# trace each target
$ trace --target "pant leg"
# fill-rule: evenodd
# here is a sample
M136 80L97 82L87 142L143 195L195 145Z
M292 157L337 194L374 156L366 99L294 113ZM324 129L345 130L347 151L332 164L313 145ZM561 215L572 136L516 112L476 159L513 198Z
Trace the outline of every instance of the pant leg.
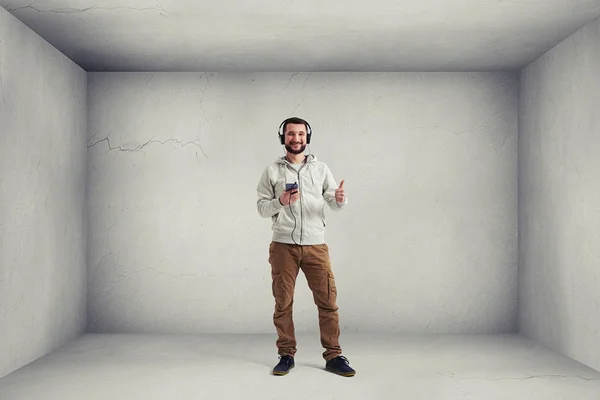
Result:
M337 302L337 289L335 283L334 275L332 271L328 247L325 243L320 245L303 246L303 254L301 266L313 295L314 301L318 309L321 343L325 350L323 356L327 361L341 354L342 350L339 343L340 330L339 325L339 319Z
M273 320L278 336L276 343L279 355L289 355L293 357L297 351L292 311L293 309L293 300L296 280L299 270L300 257L299 246L276 242L271 242L269 249L269 263L271 264L272 284L272 290L275 301Z

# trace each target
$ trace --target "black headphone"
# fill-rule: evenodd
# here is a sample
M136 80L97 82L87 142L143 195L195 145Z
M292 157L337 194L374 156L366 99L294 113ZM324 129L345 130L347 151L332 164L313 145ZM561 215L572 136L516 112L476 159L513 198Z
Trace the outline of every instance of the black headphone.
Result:
M280 141L280 142L283 146L285 143L285 138L281 130L284 125L292 119L296 119L294 118L288 118L281 123L278 130L278 134ZM302 123L306 124L308 130L307 135L307 144L310 144L312 133L312 129L307 121L303 120L302 120L301 124Z

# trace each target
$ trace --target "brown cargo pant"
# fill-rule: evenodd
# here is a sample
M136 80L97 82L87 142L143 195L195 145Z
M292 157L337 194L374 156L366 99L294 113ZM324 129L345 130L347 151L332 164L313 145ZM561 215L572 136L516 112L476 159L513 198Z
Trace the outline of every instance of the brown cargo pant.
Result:
M299 269L303 270L318 310L321 344L325 349L323 356L326 362L342 353L339 341L340 334L338 308L336 301L337 293L329 255L329 250L327 244L311 245L300 245L280 243L272 241L269 247L269 260L272 270L272 289L275 300L275 308L273 317L278 336L276 343L279 355L288 355L293 357L297 351L294 326L292 314L295 284Z

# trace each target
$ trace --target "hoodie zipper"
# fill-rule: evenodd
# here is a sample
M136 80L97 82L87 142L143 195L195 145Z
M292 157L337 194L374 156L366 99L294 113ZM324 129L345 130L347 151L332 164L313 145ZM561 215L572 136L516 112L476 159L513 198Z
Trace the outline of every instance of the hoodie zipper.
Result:
M298 171L297 171L292 167L291 167L291 163L286 159L285 161L288 165L288 168L290 168L294 169L295 172L297 172L298 184L298 189L299 193L301 190L301 182L300 173L305 166L308 168L308 163L309 161L307 156L304 163L304 165L302 165ZM301 194L300 199L300 244L302 244L303 232L303 216L302 218L303 210L302 204L303 200L303 196ZM314 184L314 179L311 174L311 179ZM323 219L322 220L325 227L325 223Z
M303 201L303 197L301 194L300 199L300 220L301 224L300 229L300 242L301 246L303 244L302 240L303 236L303 209L302 205ZM298 171L297 173L298 179L298 188L299 192L301 192L300 185L301 180L300 175L300 171L304 168L304 164Z
M303 197L301 194L300 199L300 243L302 246L303 230L303 215L302 217L303 211L302 203L303 201ZM306 162L300 168L297 172L298 184L298 191L301 192L301 180L300 173L303 168L307 165L308 160L306 160ZM290 165L289 161L285 161Z

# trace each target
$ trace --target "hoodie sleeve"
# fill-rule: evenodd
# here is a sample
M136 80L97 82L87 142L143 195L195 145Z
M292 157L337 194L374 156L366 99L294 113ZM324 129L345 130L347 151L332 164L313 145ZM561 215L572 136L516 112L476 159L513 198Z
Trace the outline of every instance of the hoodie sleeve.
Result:
M335 192L338 186L330 170L326 164L325 167L325 178L323 188L323 196L325 200L328 204L331 210L338 211L346 207L348 203L348 196L346 195L343 203L338 203L335 198Z
M264 218L268 218L278 213L283 207L279 200L279 198L275 196L274 189L270 179L269 171L269 167L267 167L261 176L257 188L257 209L260 216Z

